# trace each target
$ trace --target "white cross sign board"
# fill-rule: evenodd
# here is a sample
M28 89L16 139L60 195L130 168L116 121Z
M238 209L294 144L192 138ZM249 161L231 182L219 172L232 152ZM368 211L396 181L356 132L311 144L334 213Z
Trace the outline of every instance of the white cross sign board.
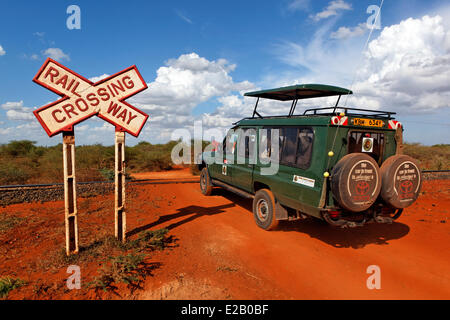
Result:
M55 61L48 58L34 78L33 81L61 96L63 98L33 111L36 117L50 137L64 131L73 131L73 126L95 115L111 123L120 131L126 132L137 137L148 119L148 115L129 104L124 100L148 88L135 65L107 78L94 83Z

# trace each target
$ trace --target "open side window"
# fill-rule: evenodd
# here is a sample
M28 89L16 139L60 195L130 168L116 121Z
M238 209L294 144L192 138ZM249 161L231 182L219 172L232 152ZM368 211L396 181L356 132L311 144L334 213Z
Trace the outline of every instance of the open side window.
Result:
M300 168L305 170L309 168L311 162L314 136L313 128L307 127L284 127L282 128L263 128L267 130L266 137L262 137L262 141L267 140L267 148L261 148L260 153L260 157L264 156L273 158L274 154L273 153L275 149L271 137L271 130L279 130L279 145L278 147L280 164L288 166ZM265 146L262 142L261 145Z

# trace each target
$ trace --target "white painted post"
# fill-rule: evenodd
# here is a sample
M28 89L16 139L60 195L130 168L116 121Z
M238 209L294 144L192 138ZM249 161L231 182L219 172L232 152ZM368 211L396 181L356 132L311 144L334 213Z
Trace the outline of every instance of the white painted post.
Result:
M64 181L65 216L66 244L66 255L75 254L79 253L78 238L77 213L76 190L75 161L75 137L73 131L65 131L63 134L63 159Z
M126 242L126 221L125 198L125 132L120 131L116 129L115 136L115 237L122 242Z

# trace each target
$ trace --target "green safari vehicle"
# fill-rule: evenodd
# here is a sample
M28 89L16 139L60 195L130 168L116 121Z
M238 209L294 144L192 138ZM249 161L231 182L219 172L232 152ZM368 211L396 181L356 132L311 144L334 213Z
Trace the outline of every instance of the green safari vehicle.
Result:
M369 222L390 223L401 215L403 209L411 205L419 195L422 181L421 172L416 160L402 153L402 142L403 126L393 118L396 113L343 107L339 107L340 96L352 94L350 90L329 85L305 84L248 93L244 95L257 98L252 117L242 119L233 126L215 150L203 152L200 165L200 190L205 195L210 195L215 187L221 187L245 197L253 199L253 213L256 224L266 230L273 229L280 220L295 220L312 216L338 227L357 227ZM287 115L261 117L257 109L260 98L282 101L292 101L290 110ZM308 109L301 115L294 115L298 100L331 96L338 97L335 107Z

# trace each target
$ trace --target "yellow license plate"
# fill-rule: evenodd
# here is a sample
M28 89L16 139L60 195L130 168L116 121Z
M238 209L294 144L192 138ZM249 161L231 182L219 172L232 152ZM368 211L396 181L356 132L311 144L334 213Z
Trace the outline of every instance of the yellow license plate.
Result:
M355 118L351 121L353 121L353 125L358 126L377 127L382 127L384 126L384 122L381 120L371 119Z

